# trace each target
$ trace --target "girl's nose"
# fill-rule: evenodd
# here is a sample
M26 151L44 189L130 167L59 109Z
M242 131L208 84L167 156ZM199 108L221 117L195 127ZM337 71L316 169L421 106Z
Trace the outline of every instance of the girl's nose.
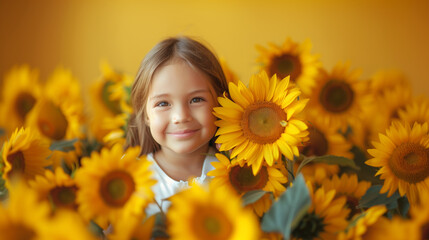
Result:
M190 110L187 106L177 106L173 113L172 118L172 122L175 124L187 122L191 121L192 117Z

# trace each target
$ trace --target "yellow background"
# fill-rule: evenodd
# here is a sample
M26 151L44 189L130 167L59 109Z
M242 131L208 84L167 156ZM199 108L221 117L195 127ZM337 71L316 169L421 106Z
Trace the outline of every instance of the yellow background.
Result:
M238 1L217 0L207 1L179 0L139 1L135 0L71 1L46 1L0 0L0 73L2 77L13 65L26 63L40 69L42 79L46 79L56 66L61 65L72 70L73 74L86 86L100 76L99 63L101 59L105 59L116 69L134 76L142 59L152 46L163 38L179 34L197 37L210 45L220 57L224 58L232 69L246 83L257 66L255 60L259 54L255 48L256 44L266 46L269 41L280 45L287 36L298 42L310 39L313 44L312 53L319 54L323 64L328 70L339 61L350 61L352 68L362 68L362 78L368 77L381 69L398 69L405 73L412 83L416 94L429 93L429 60L429 1L421 0L397 1L377 0L345 1L323 0L311 1L299 0L265 1L246 0Z

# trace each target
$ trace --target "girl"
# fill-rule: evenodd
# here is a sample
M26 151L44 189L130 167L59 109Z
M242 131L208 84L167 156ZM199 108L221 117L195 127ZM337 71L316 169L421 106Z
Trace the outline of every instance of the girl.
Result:
M217 97L227 91L227 82L221 67L215 55L206 47L197 41L186 37L169 38L157 44L145 57L140 67L132 88L131 99L134 111L134 115L130 118L127 140L127 146L141 146L141 155L147 155L147 159L152 162L152 170L157 183L153 188L155 195L156 204L152 204L145 210L148 216L160 211L166 211L170 204L166 199L189 186L189 181L194 181L200 184L207 182L207 172L214 170L210 162L218 160L213 156L215 151L213 138L216 131L215 117L212 113L213 107L217 106Z

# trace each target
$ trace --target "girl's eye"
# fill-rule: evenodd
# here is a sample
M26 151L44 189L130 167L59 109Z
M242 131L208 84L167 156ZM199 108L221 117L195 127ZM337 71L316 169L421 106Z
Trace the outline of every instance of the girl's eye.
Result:
M169 103L164 101L160 102L159 102L155 105L158 107L164 107L169 106Z
M200 97L196 97L191 99L191 103L196 103L204 101L204 99Z

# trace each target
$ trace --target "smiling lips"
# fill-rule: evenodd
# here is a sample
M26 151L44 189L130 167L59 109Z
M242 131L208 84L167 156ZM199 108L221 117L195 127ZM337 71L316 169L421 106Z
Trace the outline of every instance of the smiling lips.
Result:
M180 131L170 132L169 134L175 137L180 138L187 138L191 136L199 130L182 130Z

